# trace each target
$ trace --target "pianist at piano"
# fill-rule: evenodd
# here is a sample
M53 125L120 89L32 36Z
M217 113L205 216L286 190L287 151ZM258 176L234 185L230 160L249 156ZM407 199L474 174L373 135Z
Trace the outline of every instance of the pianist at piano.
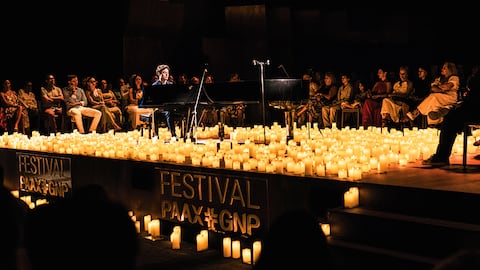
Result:
M172 119L170 111L168 110L162 109L164 110L154 110L154 123L153 123L155 127L157 126L158 120L164 118L167 125L172 135L172 137L176 137L175 127ZM161 64L157 66L156 71L155 71L159 79L156 81L151 84L153 85L168 85L173 84L173 82L169 80L170 74L170 67L165 64ZM155 131L157 129L155 128L154 128Z
M262 118L263 114L261 103L263 99L270 107L274 106L276 110L284 110L308 98L308 83L304 83L301 79L265 79L265 98L262 94L262 89L259 81L221 82L205 83L200 91L200 95L198 103L198 117L199 119L203 109L210 107L221 108L243 104L249 108L258 107L257 111L247 115L248 123L244 124L250 126L262 124L270 125L273 122L282 122L286 119L270 119L269 115L265 114L265 122ZM173 118L177 119L175 123L183 123L179 127L183 134L178 135L186 135L185 130L191 131L192 123L192 119L195 112L195 106L200 85L171 84L169 85L156 85L146 86L143 98L139 107L174 112ZM156 126L154 132L158 132ZM186 125L186 130L182 128Z

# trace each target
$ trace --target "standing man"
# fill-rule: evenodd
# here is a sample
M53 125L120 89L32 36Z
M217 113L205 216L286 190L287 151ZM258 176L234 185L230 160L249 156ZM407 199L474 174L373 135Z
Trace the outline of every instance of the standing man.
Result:
M158 77L158 80L153 82L152 84L153 86L158 85L170 85L174 83L170 80L169 81L170 73L170 68L168 65L164 64L159 64L156 69L156 73ZM172 137L176 139L176 135L175 128L171 115L170 111L166 110L156 110L154 113L154 118L157 119L160 113L164 115L168 128L170 131L172 135ZM155 120L154 127L155 133L157 130L157 120Z

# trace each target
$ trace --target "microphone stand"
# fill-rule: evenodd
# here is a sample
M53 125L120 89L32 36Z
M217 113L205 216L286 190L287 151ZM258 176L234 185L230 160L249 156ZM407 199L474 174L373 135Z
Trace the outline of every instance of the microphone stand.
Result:
M193 137L196 144L197 141L197 133L198 123L197 114L198 106L202 89L203 87L204 79L207 72L207 69L205 68L202 75L197 94L196 100L194 105L192 122L190 125L190 127L187 137L193 132Z
M260 78L262 97L262 115L263 119L264 139L264 144L266 144L266 130L265 125L266 127L265 108L265 96L264 77L264 66L266 65L270 65L270 60L265 60L267 61L263 62L256 60L254 60L252 61L254 66L259 65L260 67Z

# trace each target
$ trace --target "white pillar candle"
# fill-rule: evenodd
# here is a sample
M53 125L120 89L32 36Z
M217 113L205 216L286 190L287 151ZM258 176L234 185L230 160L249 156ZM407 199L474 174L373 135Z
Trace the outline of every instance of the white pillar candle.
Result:
M253 256L252 261L253 259L253 264L256 264L260 256L261 252L261 241L255 241L253 244Z
M338 177L341 178L347 178L347 170L343 168L341 169L339 169L338 172Z
M321 226L321 228L325 236L329 236L330 234L330 224L324 223L326 224L322 223Z
M313 161L309 158L311 157L307 157L304 161L305 167L305 176L312 176L313 174Z
M319 176L325 176L326 174L325 169L325 165L323 164L317 164L316 167L316 175Z
M171 245L172 249L180 249L181 237L181 231L180 226L175 226L173 231L170 236Z
M351 187L348 191L344 193L344 207L347 208L351 208L355 207L359 205L359 191L358 187Z
M240 247L240 242L239 240L235 240L233 241L232 242L232 258L236 259L240 258L241 254Z
M260 172L265 172L266 170L266 164L265 160L261 159L259 161L258 159L257 166L257 170Z
M246 264L250 264L252 263L251 254L251 249L249 248L245 248L243 249L242 250L242 262Z
M149 224L151 221L151 215L145 215L144 218L144 230L148 232Z
M198 233L196 237L197 247L197 251L203 251L208 249L208 230L201 230L199 234Z
M223 238L223 256L226 257L231 257L232 255L232 242L230 237L227 237Z
M160 220L158 219L153 219L149 224L149 232L152 237L152 238L156 238L160 236Z

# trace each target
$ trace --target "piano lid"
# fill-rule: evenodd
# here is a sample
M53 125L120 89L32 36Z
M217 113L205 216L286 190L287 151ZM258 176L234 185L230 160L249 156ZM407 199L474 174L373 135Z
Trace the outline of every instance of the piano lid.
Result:
M241 81L239 82L219 82L203 84L203 90L200 96L199 104L225 105L239 103L261 103L262 99L262 91L260 81ZM170 84L172 85L158 85L145 87L143 97L139 104L139 107L158 107L172 105L192 105L196 102L198 85ZM265 102L279 101L298 102L296 101L308 100L309 96L308 82L297 79L286 78L286 79L264 79Z
M261 102L261 91L259 81L241 81L237 82L219 82L204 84L204 91L203 96L210 102L216 104L230 104L238 102L253 103L257 103Z
M150 85L145 87L142 99L139 103L139 107L144 108L154 108L163 106L174 105L183 105L194 104L196 100L198 86L181 84L169 84L167 85Z
M309 99L309 82L299 79L286 78L282 79L265 79L265 98L267 102L277 101L281 101L298 102Z

